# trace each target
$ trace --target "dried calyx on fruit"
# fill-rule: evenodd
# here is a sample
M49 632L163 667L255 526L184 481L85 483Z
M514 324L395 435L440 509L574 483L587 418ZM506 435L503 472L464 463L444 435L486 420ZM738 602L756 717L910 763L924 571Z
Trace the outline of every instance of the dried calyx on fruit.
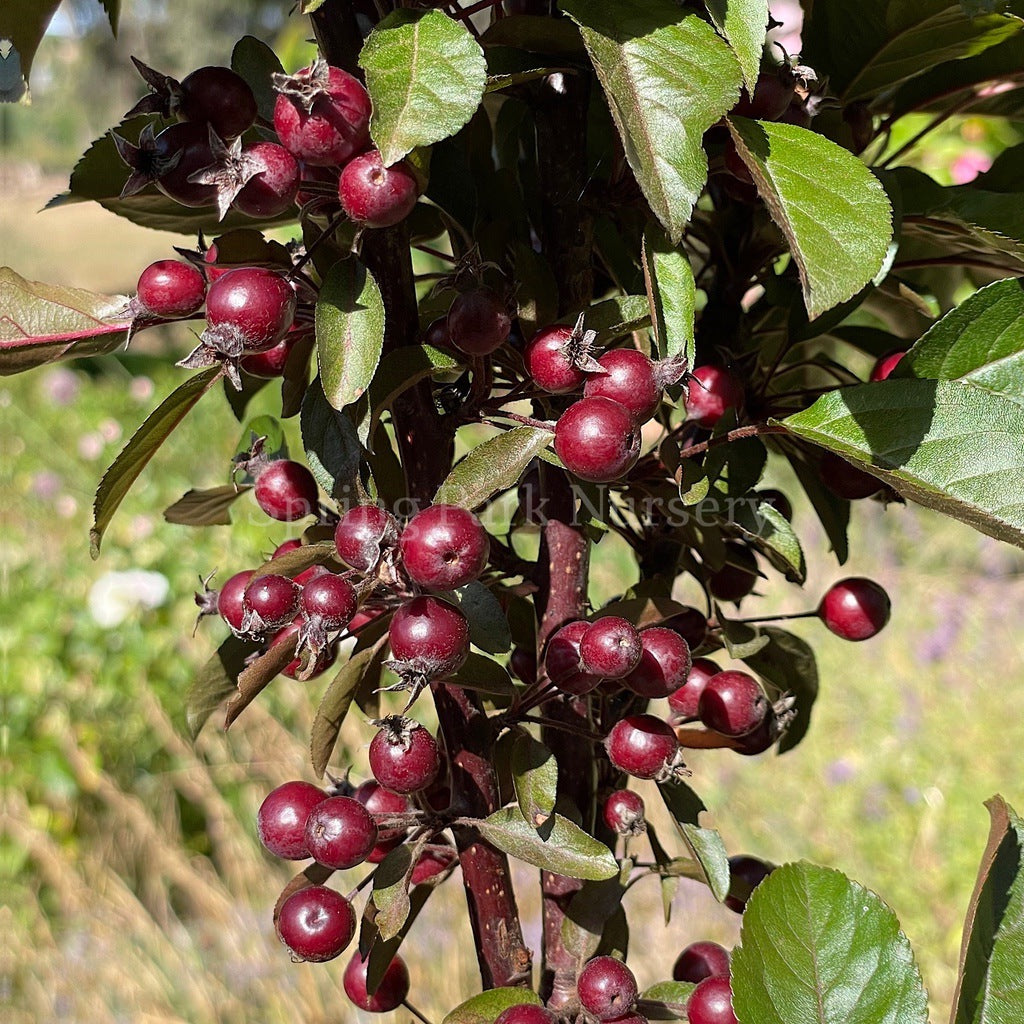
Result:
M550 394L566 394L580 389L587 379L587 374L603 374L607 372L594 356L597 332L584 329L584 314L580 313L574 326L560 325L544 328L535 335L527 345L523 353L526 372L534 384Z

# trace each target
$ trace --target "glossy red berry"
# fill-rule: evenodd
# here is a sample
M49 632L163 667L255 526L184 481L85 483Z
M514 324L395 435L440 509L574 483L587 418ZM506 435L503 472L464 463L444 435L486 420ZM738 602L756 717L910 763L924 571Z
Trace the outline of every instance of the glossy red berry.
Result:
M277 521L290 522L314 513L318 507L319 493L316 481L308 468L292 460L279 459L271 462L258 474L254 490L256 500L261 509L269 516Z
M287 335L272 347L263 351L246 355L240 361L240 366L243 371L250 376L262 379L272 379L279 378L284 375L287 363L297 339L291 335Z
M282 905L277 924L278 935L296 959L313 962L325 962L337 957L350 943L355 933L356 919L352 906L340 893L323 886L309 886L291 895Z
M685 720L697 718L699 698L708 680L721 671L719 666L708 658L698 658L693 661L685 683L668 696L669 705L674 715Z
M827 451L821 458L819 465L819 473L824 484L837 496L846 500L858 500L872 496L881 489L882 483L878 478L861 470L838 455Z
M327 798L312 810L307 821L305 836L307 847L312 856L317 862L334 869L343 870L364 862L378 840L378 832L372 817L362 803L352 797L336 796Z
M150 265L141 273L137 287L137 300L150 315L166 318L176 318L189 316L203 307L206 294L206 281L201 271L190 264L174 260L161 260Z
M234 354L257 351L271 347L284 337L292 325L296 307L295 293L284 276L276 271L259 267L243 267L228 272L212 283L207 296L207 313L208 331L230 336L230 341L235 343Z
M397 522L390 513L375 505L361 505L350 508L342 517L335 530L334 540L339 557L347 564L360 572L367 573L374 569L384 552L395 544L398 536Z
M751 733L761 725L769 711L770 705L758 681L748 674L740 671L725 671L717 674L707 681L698 701L698 713L701 721L706 727L726 736L737 737Z
M713 596L720 601L738 602L753 591L759 577L757 560L752 550L742 543L731 541L726 543L726 560L723 566L710 574L707 580L708 588Z
M292 620L298 612L301 589L292 579L274 574L267 574L254 579L247 585L243 594L243 631L261 633L284 626Z
M372 150L347 162L339 180L339 198L346 215L358 224L370 228L384 228L397 224L408 216L416 205L418 194L418 182L404 161L385 168L378 150Z
M262 845L271 853L278 857L291 860L309 859L310 855L305 840L305 828L310 812L321 802L327 798L327 794L318 787L303 781L291 781L279 786L266 797L260 807L257 816L257 832Z
M628 717L617 722L606 737L605 746L609 759L615 767L635 777L645 779L658 779L669 776L678 763L679 745L674 731L667 723L649 714L641 714Z
M182 120L211 126L221 138L228 139L241 135L255 123L257 112L256 101L251 89L242 77L228 67L206 66L193 71L181 81L178 91L172 94L172 111Z
M689 1024L740 1024L732 1008L732 994L731 981L728 976L713 976L700 981L688 997L686 1009Z
M392 817L407 813L410 809L410 805L406 797L382 787L377 781L368 780L356 788L353 797L363 805L375 820ZM378 844L399 841L404 837L406 829L400 828L389 828L383 827L378 829Z
M465 353L472 355L489 355L508 339L511 327L511 321L501 297L490 288L482 287L459 294L450 307L447 319L448 334L452 344Z
M407 967L401 957L396 955L387 968L375 992L371 995L367 990L367 976L370 960L363 960L357 950L349 961L343 976L343 988L350 1001L365 1012L384 1013L395 1009L402 1004L408 995L410 987L410 980Z
M152 150L145 159L151 169L149 173L159 191L179 204L192 208L215 205L217 192L213 185L190 182L189 177L214 163L214 155L210 143L208 125L200 123L171 124L156 136Z
M585 398L604 397L617 402L628 410L638 424L646 423L658 409L662 398L662 389L658 382L654 363L649 357L636 349L621 348L611 350L600 356L597 361L606 372L589 374L584 389Z
M602 680L601 676L590 674L583 670L580 660L580 641L589 628L589 624L581 620L568 623L559 629L550 639L545 654L545 668L550 681L563 692L575 695L580 695L590 692L598 686Z
M295 204L300 182L300 168L298 162L284 147L272 142L260 141L243 146L242 157L248 167L256 172L242 187L232 201L232 206L245 215L256 218L270 218L280 216Z
M553 1013L544 1007L528 1003L522 1003L508 1007L499 1014L495 1020L494 1024L555 1024L556 1019Z
M377 781L387 789L400 794L411 794L427 788L437 777L440 767L440 754L437 742L427 729L406 717L393 716L382 720L380 728L370 745L368 755L369 767Z
M743 913L746 904L755 888L774 870L773 866L758 858L748 855L736 855L729 858L730 878L729 893L724 901L725 905L737 913Z
M621 789L610 794L603 805L602 816L606 826L621 836L634 836L646 831L645 808L643 800L638 794L631 790Z
M369 125L371 105L367 91L355 77L342 69L328 66L322 60L289 76L275 77L275 86L280 94L275 103L273 119L275 129L283 145L298 159L312 166L324 166L342 164L369 145Z
M842 580L832 585L821 599L818 610L818 615L830 631L841 638L853 641L861 641L873 637L888 623L891 610L890 600L886 591L873 580L855 577Z
M640 433L631 414L625 407L607 398L583 398L569 407L557 421L554 440L555 451L567 469L581 479L592 482L612 482L622 479L637 461L640 449Z
M633 1007L638 995L637 983L632 971L621 961L609 956L599 956L589 961L580 972L577 981L577 991L580 1002L584 1009L601 1021L610 1021L623 1016Z
M752 98L745 87L741 88L740 99L730 113L736 116L765 120L774 120L780 117L786 110L794 96L794 80L786 67L759 72Z
M706 978L720 976L729 977L731 968L730 954L723 946L711 941L697 941L687 946L680 954L673 967L672 979L677 981L698 983Z
M689 645L677 631L663 627L650 627L639 632L642 650L638 665L623 679L623 685L637 695L653 699L667 697L685 683L691 669L691 658Z
M401 606L394 614L390 627L390 642L392 654L395 660L416 665L430 678L439 678L450 675L460 667L468 654L469 640L468 622L461 611L444 601L431 596L418 596Z
M707 365L695 368L687 385L686 411L688 419L695 421L702 427L709 429L713 428L729 409L738 408L742 402L743 394L742 389L734 377L724 368L712 365Z
M303 588L300 600L300 606L303 613L307 618L318 618L326 631L331 632L342 629L349 623L357 608L357 599L355 591L351 584L342 576L330 573L322 573L307 582Z
M234 633L238 634L242 632L242 623L245 616L245 610L243 604L244 593L254 574L254 570L245 570L230 577L220 589L217 599L217 610L222 619L227 623Z
M516 646L512 651L510 656L509 667L523 683L530 685L536 681L537 675L537 660L533 651L526 648Z
M580 663L583 670L590 674L610 679L622 679L638 666L643 649L640 634L628 620L617 616L606 616L595 620L583 634L580 640Z
M661 623L664 628L668 628L680 634L686 642L691 651L695 651L704 643L707 636L707 617L695 608L687 606Z
M879 358L872 369L869 378L871 382L883 381L889 378L906 354L905 350L897 350L888 353Z
M554 394L565 394L582 388L588 375L573 362L567 348L567 344L573 332L572 326L552 326L539 331L524 348L523 357L527 373L534 383L544 391Z
M489 551L488 536L478 518L471 512L458 506L439 504L429 507L412 517L403 530L399 542L405 568L410 578L421 587L437 590L453 590L476 580L486 567Z

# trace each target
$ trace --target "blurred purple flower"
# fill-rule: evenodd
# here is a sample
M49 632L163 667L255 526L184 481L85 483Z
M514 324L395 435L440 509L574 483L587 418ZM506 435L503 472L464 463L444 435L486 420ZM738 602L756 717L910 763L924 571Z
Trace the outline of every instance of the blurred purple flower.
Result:
M78 376L72 371L62 366L51 370L42 379L42 388L48 400L58 406L68 406L77 399L81 386Z

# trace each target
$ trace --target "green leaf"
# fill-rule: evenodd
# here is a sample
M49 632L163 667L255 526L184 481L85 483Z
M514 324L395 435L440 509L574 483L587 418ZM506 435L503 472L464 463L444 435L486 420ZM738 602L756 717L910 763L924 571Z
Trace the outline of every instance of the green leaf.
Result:
M486 840L503 852L533 866L572 878L598 880L612 877L618 873L618 866L611 851L568 819L559 814L554 813L543 830L546 834L543 839L534 826L524 818L517 806L501 809L477 824L477 828Z
M741 944L732 954L733 1007L739 1020L776 1024L927 1024L927 997L908 941L892 911L873 893L834 870L803 863L781 866L756 888L743 914Z
M164 511L164 518L168 523L198 527L217 525L230 525L231 521L230 507L243 494L249 491L251 487L236 487L231 484L207 489L191 489Z
M1024 1019L1024 985L1020 966L1024 959L1024 880L1021 872L1024 853L1024 822L1001 797L996 796L986 802L991 819L989 836L965 922L960 958L960 971L950 1020L952 1024L1007 1024Z
M471 650L464 663L450 680L451 684L487 695L499 697L510 696L514 693L514 684L507 670L500 664L492 659Z
M1024 283L1019 279L1007 279L981 288L930 328L909 351L899 367L899 374L938 380L968 380L994 393L1024 404Z
M434 496L434 502L456 505L472 510L480 506L496 493L516 485L530 463L553 439L553 432L547 429L524 426L511 429L489 439L470 451L452 470Z
M694 983L687 982L665 981L651 986L641 994L641 1012L650 1020L686 1020L685 1008L690 995L695 987Z
M34 56L50 22L60 4L60 0L4 0L4 8L0 26L0 36L9 42L10 48L2 53L3 65L0 65L3 75L0 85L0 102L14 102L25 97L27 102L27 82Z
M101 7L106 11L111 28L115 36L117 35L118 25L120 13L121 0L100 0Z
M759 72L769 16L769 0L706 0L706 6L716 28L729 43L742 65L744 81L749 94L753 94Z
M546 823L554 811L557 796L558 764L552 752L542 743L525 732L519 734L513 743L510 758L510 768L520 811L524 819L538 829Z
M353 654L329 684L317 709L312 726L310 745L312 766L317 776L322 778L330 760L341 726L354 699L357 689L367 680L371 680L380 673L380 661L386 638L382 638L373 645Z
M232 51L231 68L244 79L252 91L257 103L258 115L271 123L273 120L274 109L278 93L273 89L272 78L273 73L283 73L284 69L275 53L265 42L247 34L239 39Z
M685 252L670 245L661 229L649 228L645 233L643 245L643 260L649 300L651 321L659 355L663 358L682 355L686 361L686 368L692 367L695 356L694 324L696 301L696 288L692 268Z
M850 516L850 502L841 499L825 486L815 468L802 458L791 456L789 461L799 481L814 509L831 544L839 564L844 565L848 558L849 550L847 534Z
M771 504L760 502L755 511L750 500L731 501L725 498L731 513L729 521L763 553L777 570L781 572L792 582L803 583L806 578L806 565L803 550L790 522Z
M377 911L374 921L381 938L386 941L397 936L408 918L411 907L409 892L411 876L420 852L426 841L426 836L417 844L404 843L389 852L373 872L372 902Z
M483 992L467 1000L448 1013L442 1020L442 1024L492 1024L502 1011L514 1005L525 1004L541 1006L540 997L531 989L520 987L506 987L493 989Z
M458 607L468 619L471 643L487 653L498 654L508 651L513 643L507 618L497 598L482 582L475 581L453 591L446 592L443 596Z
M185 722L190 739L194 741L210 716L228 696L236 692L237 680L245 667L246 659L259 648L256 642L232 636L227 638L201 668L187 691L184 702Z
M793 434L829 449L883 480L905 497L965 522L983 533L1024 547L1024 500L1019 483L1024 467L1024 423L1018 403L986 390L970 381L892 380L841 389L820 397L811 407L782 421Z
M214 366L198 373L174 390L145 421L131 438L102 477L95 496L93 510L93 525L90 531L90 546L93 559L98 557L103 534L124 497L151 458L191 409L222 375L222 367Z
M364 915L359 941L359 951L364 958L368 957L368 965L366 975L366 988L369 995L375 993L383 980L385 973L433 891L435 887L427 885L419 885L410 894L410 906L407 917L398 934L389 940L383 940L370 920L368 915Z
M604 300L592 305L585 310L585 328L597 332L599 344L603 345L634 332L651 326L650 307L649 301L645 295L627 295ZM576 315L564 319L564 323L575 323Z
M884 188L867 167L851 153L817 133L796 126L733 118L729 128L738 150L774 220L786 238L798 268L808 316L812 319L856 294L878 274L886 258L892 234L892 210Z
M359 61L366 74L366 84L372 100L371 136L388 167L419 146L428 146L454 135L469 121L482 99L487 77L486 62L480 46L463 24L438 11L396 10L377 25L364 44Z
M346 414L337 410L327 400L319 376L309 385L303 400L300 415L300 425L307 462L318 484L335 499L350 499L358 493L357 484L359 467L362 450L355 426Z
M617 875L600 881L586 881L573 896L565 913L561 931L563 944L566 950L582 962L593 956L599 947L607 923L620 908L633 865L632 859L625 859Z
M317 543L304 543L299 547L270 558L254 570L254 578L268 574L274 574L292 578L314 565L323 564L340 571L344 570L338 558L336 549L332 541L324 541Z
M804 640L785 630L772 626L764 626L760 632L769 638L769 643L758 651L744 659L757 674L783 692L792 693L796 699L796 716L779 743L779 752L783 753L795 747L807 733L810 723L812 709L818 693L819 681L814 651Z
M369 386L380 360L385 330L385 309L379 288L372 275L354 256L334 263L323 282L315 310L318 363L324 392L330 404L338 411L361 398Z
M625 148L627 159L652 209L674 244L678 244L707 176L707 159L702 146L702 135L737 102L742 71L737 58L709 24L694 14L684 14L672 0L622 0L612 5L603 0L565 0L560 8L578 23Z
M728 895L730 875L728 857L721 837L717 830L700 827L697 823L699 812L705 809L701 800L685 783L679 782L659 783L658 788L684 842L701 870L705 881L715 898L720 902Z
M412 345L400 347L386 354L381 360L373 377L369 390L369 420L367 426L367 436L372 437L380 418L398 396L420 381L438 373L457 369L460 365L456 358L449 353L428 345Z
M0 321L0 376L12 375L57 360L103 354L114 350L126 340L129 323L122 314L128 302L128 296L98 294L84 290L28 281L9 267L0 267L0 308L4 311Z

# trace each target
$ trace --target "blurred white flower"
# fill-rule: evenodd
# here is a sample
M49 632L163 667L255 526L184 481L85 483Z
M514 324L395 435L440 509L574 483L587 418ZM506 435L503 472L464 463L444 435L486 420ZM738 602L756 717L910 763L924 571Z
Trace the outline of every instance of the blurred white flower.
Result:
M144 570L109 571L96 580L90 589L87 601L89 612L96 623L105 628L111 628L120 624L136 609L151 609L163 605L169 595L169 582L163 574Z
M137 376L132 379L129 388L129 392L132 398L140 402L148 401L153 395L155 388L154 382L150 378L143 376Z

